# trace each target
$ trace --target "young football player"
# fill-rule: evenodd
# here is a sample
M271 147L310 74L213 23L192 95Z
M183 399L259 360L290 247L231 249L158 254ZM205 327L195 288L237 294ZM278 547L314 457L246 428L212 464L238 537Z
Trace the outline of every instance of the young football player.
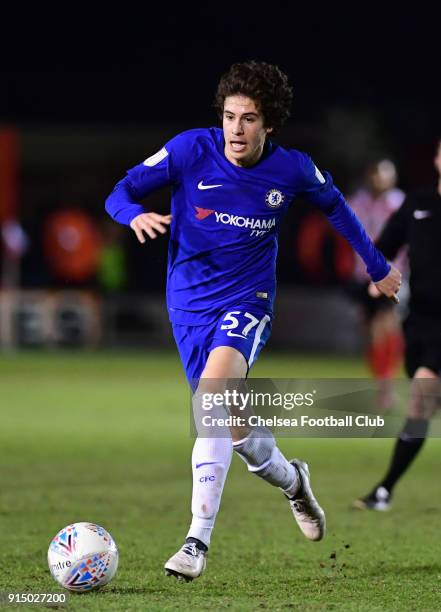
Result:
M106 202L106 210L117 222L130 226L141 243L170 229L167 282L167 305L175 339L188 380L197 395L199 381L205 381L204 390L216 391L226 379L245 379L270 335L276 284L275 269L279 229L285 212L298 196L306 198L321 209L335 228L347 239L362 258L372 279L385 295L393 298L400 287L400 275L374 246L328 173L319 171L307 154L279 146L269 138L282 127L291 112L292 92L286 75L277 67L264 62L235 63L220 80L214 102L223 128L194 129L177 135L159 151L132 169L116 186ZM193 482L192 511L193 517L184 546L165 563L166 573L188 580L200 576L205 567L207 552L233 450L246 462L249 471L282 490L289 502L295 519L304 535L313 542L322 539L325 532L325 514L312 493L307 463L295 459L289 462L280 451L270 430L237 428L212 436L199 436L195 442L192 457ZM146 210L139 201L165 185L171 186L171 215L162 215Z

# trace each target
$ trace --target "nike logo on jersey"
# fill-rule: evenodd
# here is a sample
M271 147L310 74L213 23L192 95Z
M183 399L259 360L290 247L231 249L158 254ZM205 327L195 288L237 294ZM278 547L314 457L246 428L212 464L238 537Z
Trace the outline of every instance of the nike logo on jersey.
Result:
M233 333L231 330L227 332L227 335L231 337L237 337L245 339L247 339L245 335Z
M198 189L200 190L204 190L211 189L223 186L223 185L218 184L216 185L204 185L202 180L198 184Z
M425 210L417 210L419 209L415 210L413 214L414 218L418 220L430 217L431 215L431 211Z
M212 465L217 463L219 462L202 462L204 463L196 464L196 469L197 469L205 465Z

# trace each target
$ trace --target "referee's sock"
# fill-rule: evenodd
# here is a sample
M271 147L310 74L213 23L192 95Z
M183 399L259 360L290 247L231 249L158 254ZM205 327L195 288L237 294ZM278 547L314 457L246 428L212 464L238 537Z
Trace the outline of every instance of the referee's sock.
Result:
M400 478L410 466L422 448L427 435L429 421L425 419L416 419L408 418L402 431L396 442L389 469L385 477L377 486L382 486L390 493Z

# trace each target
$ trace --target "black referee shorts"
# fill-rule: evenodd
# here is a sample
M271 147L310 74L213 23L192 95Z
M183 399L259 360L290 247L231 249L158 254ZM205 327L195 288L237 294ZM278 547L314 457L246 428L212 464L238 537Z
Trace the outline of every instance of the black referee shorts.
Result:
M403 324L403 328L405 339L405 366L408 377L413 377L418 367L425 367L430 369L441 376L441 317L425 316L417 315L410 313Z
M374 298L369 295L368 290L369 283L359 283L351 280L345 287L345 291L349 298L362 307L366 320L369 322L375 317L378 312L388 310L392 310L394 306L393 302L390 299L383 295L377 298Z

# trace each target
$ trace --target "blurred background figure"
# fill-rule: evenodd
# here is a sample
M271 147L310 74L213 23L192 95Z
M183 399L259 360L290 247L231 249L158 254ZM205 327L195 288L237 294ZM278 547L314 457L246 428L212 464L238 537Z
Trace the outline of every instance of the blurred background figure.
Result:
M352 280L349 286L349 293L362 307L364 323L367 327L368 341L366 356L370 371L378 381L378 394L377 399L378 407L384 409L390 408L395 399L392 378L396 373L402 360L403 346L399 314L392 301L385 297L375 298L368 293L369 279L362 261L356 254L355 259ZM365 185L347 199L371 237L375 242L389 217L403 204L405 193L396 187L398 179L397 171L394 163L387 159L382 159L368 166L365 179ZM401 250L395 263L405 277L406 253Z
M97 278L100 289L107 294L117 293L122 291L127 288L128 280L127 259L124 247L122 228L106 218L101 225L101 231L103 240L101 252L98 263Z
M14 287L18 285L19 261L26 252L29 245L29 240L27 235L17 219L9 218L0 223L1 230L0 235L1 249L3 252L1 259L2 265L1 280L0 287Z
M20 139L18 130L12 127L8 128L0 125L0 289L14 289L19 285L20 267L21 259L28 249L29 240L19 220L19 191L18 182L20 161Z
M406 421L396 440L393 452L385 475L367 495L354 501L354 508L384 511L390 508L393 490L402 477L413 463L423 447L428 434L430 420L440 408L441 359L441 243L439 238L441 233L441 140L439 138L433 163L437 174L437 183L408 195L399 210L393 214L382 231L378 241L378 246L387 258L394 258L404 244L409 246L410 289L409 312L403 325L406 346L405 355L405 369L411 382ZM407 497L412 498L413 493L408 488Z
M52 273L56 279L64 284L86 284L95 280L98 269L102 251L102 239L99 231L92 217L81 208L73 207L60 210L56 210L49 214L45 221L43 233L43 247L46 259Z

